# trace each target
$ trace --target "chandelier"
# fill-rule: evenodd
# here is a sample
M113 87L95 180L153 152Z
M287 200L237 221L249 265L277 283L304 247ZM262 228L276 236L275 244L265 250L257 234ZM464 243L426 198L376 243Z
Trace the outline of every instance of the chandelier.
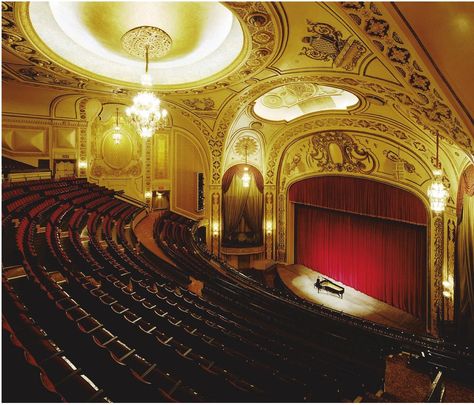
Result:
M157 130L163 128L166 124L166 119L168 114L166 110L160 107L161 101L152 92L144 90L138 93L133 99L133 105L126 109L126 113L132 124L143 138L151 138ZM150 87L152 84L152 80L151 76L148 72L149 58L149 46L145 45L145 61L146 63L145 72L141 77L141 84L145 87Z
M119 125L118 118L118 108L116 108L116 124L114 128L114 132L112 136L113 139L115 144L120 144L122 138L121 129Z
M430 185L427 192L428 197L430 201L431 210L436 213L441 213L444 211L449 194L444 185L442 181L442 176L443 172L440 167L439 160L439 136L437 133L436 144L436 166L433 171L434 179Z

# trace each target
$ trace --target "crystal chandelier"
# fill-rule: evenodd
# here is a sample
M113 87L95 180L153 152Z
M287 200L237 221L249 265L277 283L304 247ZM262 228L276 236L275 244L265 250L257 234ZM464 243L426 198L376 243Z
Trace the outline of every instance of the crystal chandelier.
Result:
M437 133L436 144L436 167L434 171L433 169L434 179L428 189L427 194L430 201L431 210L436 213L441 213L444 211L449 194L444 185L442 181L442 176L443 172L440 167L439 160L439 136Z
M118 120L118 108L116 108L116 124L114 128L114 132L112 136L113 139L115 144L119 144L121 143L122 135L120 131L121 131Z
M154 93L147 91L141 91L133 99L133 105L126 109L126 113L132 123L143 138L150 138L158 129L163 128L166 124L166 119L168 114L165 109L160 108L160 99L155 96ZM150 87L152 83L151 75L148 73L149 55L149 48L147 45L145 49L146 66L145 73L141 77L141 84L145 87Z

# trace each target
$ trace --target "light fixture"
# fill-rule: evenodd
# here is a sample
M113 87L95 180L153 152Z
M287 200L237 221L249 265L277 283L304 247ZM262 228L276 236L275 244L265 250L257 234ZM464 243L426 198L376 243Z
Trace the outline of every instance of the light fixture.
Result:
M249 172L249 168L245 166L243 170L244 172L241 178L242 180L242 186L246 188L247 188L250 186L250 182L251 178Z
M214 237L218 237L219 233L219 223L217 222L213 222L213 235Z
M437 134L436 141L436 166L433 171L434 179L430 185L427 192L428 197L430 201L431 210L438 214L444 211L449 194L444 185L442 181L442 176L443 172L440 167L439 160L439 134Z
M451 298L451 292L446 290L444 291L443 292L443 296L446 298Z
M246 165L243 169L243 173L241 178L242 182L242 186L247 189L250 185L251 177L249 173L249 169ZM247 166L248 150L248 142L245 142L244 146L245 152L245 163Z
M115 144L120 144L122 138L121 129L119 125L118 116L118 108L116 108L116 123L112 137L114 141Z
M166 125L166 119L168 114L167 110L160 108L161 100L155 96L153 92L143 91L137 94L133 99L133 105L126 109L126 113L132 123L143 138L151 138L156 131ZM141 77L141 84L145 87L150 87L152 83L151 75L148 73L149 55L149 48L148 44L145 48L145 58L146 64L145 73Z
M446 298L450 298L453 296L454 288L454 283L453 276L451 275L449 275L447 279L442 282L443 288L444 286L443 296Z
M273 226L272 225L272 221L268 220L266 223L266 231L267 235L271 235Z
M87 162L85 161L79 161L78 166L80 169L84 169L87 168Z
M152 197L152 192L150 191L146 191L144 194L145 199L151 199Z

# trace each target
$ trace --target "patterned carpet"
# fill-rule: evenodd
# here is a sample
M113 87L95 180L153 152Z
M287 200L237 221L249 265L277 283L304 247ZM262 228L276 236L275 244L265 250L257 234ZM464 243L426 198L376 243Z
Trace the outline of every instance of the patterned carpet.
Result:
M426 398L430 390L431 383L429 375L412 369L407 364L408 356L403 354L387 357L386 372L385 391L381 398L377 401L372 398L368 398L363 402L393 402L397 403L416 402L423 402ZM448 377L445 381L445 393L444 402L447 403L474 403L474 388L467 387Z

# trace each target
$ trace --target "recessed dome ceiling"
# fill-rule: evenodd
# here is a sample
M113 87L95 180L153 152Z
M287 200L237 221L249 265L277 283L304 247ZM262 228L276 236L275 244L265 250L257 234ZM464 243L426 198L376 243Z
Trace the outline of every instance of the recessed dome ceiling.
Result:
M321 86L311 83L294 83L273 89L257 99L254 108L255 113L262 118L273 121L290 121L304 115L327 110L344 110L357 104L359 100L354 94L344 90L327 86Z
M231 65L242 52L244 41L243 31L236 17L223 5L213 2L196 3L166 2L31 2L29 6L29 14L32 30L40 39L38 46L49 56L62 62L67 68L97 80L133 83L139 83L141 75L144 71L144 61L131 55L123 48L121 40L123 35L132 29L142 26L150 26L159 28L171 38L171 46L166 55L150 63L150 72L156 85L173 85L197 82L215 75Z

